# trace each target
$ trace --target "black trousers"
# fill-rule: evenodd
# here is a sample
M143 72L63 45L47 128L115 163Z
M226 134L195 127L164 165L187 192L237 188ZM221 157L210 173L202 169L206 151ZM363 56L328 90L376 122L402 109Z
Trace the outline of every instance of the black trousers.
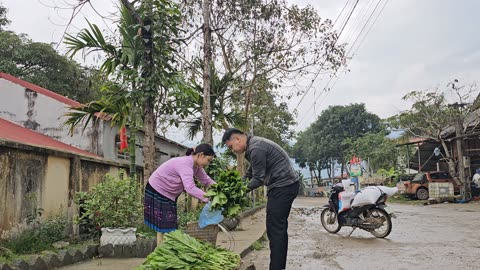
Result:
M297 182L291 185L283 187L274 188L270 190L267 195L268 199L267 204L267 215L266 219L267 235L269 240L270 252L270 270L277 270L286 269L286 265L288 245L288 236L287 232L288 228L288 219L293 201L298 194L299 188L299 183Z

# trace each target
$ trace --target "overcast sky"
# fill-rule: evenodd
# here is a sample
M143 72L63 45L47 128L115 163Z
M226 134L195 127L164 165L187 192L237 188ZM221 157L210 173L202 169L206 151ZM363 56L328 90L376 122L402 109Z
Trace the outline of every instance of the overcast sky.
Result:
M407 108L407 104L400 99L410 90L417 90L444 85L455 78L466 84L477 80L480 64L480 36L476 30L480 24L480 1L472 0L390 0L362 44L348 64L349 72L341 75L333 88L327 94L321 92L329 78L318 77L312 88L299 106L297 131L302 130L310 124L322 110L331 105L346 105L356 102L364 102L369 111L383 118L393 115ZM8 16L12 23L8 29L27 34L35 41L59 43L71 14L72 9L56 9L52 7L68 8L67 1L74 4L77 0L0 0L9 9ZM344 41L352 43L378 0L360 0L343 34ZM289 0L301 6L308 4L315 6L322 18L335 19L348 0ZM107 27L90 7L86 6L73 22L68 32L75 32L85 26L84 16L101 27ZM116 11L116 1L108 0L91 0L93 6L103 15ZM292 110L297 106L300 97L288 102ZM315 110L309 110L316 98ZM348 5L353 6L354 0L350 0ZM386 0L382 0L379 6L383 6ZM111 21L106 23L111 27Z

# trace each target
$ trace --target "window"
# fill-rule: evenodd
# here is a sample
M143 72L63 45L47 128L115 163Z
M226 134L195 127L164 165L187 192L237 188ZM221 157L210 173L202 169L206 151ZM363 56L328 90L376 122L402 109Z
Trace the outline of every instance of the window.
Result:
M450 175L448 173L444 172L439 172L437 173L433 173L430 175L432 180L432 181L439 180L443 180L450 179Z
M416 182L418 183L423 181L425 177L425 174L424 173L420 173L416 175L415 176L412 181L412 182Z
M120 150L120 136L118 133L115 137L115 148L116 156L118 160L122 160L129 161L130 159L129 153L128 149L125 149L122 153Z

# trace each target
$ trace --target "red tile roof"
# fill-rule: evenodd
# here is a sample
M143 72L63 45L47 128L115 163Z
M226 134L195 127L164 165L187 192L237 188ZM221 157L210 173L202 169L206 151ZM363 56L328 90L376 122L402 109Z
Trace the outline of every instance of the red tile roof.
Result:
M66 144L51 138L45 135L36 132L6 120L0 117L0 139L5 139L10 141L14 141L19 143L51 149L66 152L77 154L90 157L102 159L102 157L84 150Z
M8 74L0 72L0 78L2 78L9 81L29 89L43 95L47 96L65 104L75 107L82 105L82 104L76 101L72 100L68 98L51 91L36 85L20 79Z

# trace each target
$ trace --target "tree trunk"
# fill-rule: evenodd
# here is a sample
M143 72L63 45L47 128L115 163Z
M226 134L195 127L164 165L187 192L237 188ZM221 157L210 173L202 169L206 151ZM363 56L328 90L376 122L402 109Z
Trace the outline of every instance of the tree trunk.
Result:
M135 127L131 126L129 130L130 132L130 136L128 140L129 145L128 146L129 155L130 163L129 171L129 175L132 179L135 177L136 171L136 131Z
M142 72L142 76L146 82L142 87L144 87L143 91L146 93L143 104L145 137L144 138L144 183L147 182L154 169L155 149L155 129L156 127L154 109L154 92L158 89L147 79L152 77L154 68L153 57L154 48L152 32L152 21L148 18L144 20L144 27L142 27L142 35L145 48L144 56L146 66Z
M463 138L462 140L463 132L463 126L461 120L458 120L455 127L456 131L456 137L458 138L456 141L456 145L458 164L458 174L463 187L461 190L461 194L464 200L467 200L471 198L470 187L470 182L468 178L466 178L465 172L465 168L463 160L464 157L463 152Z
M131 125L129 126L130 136L128 140L128 147L130 163L129 174L130 178L134 178L136 174L136 141L137 125L135 116L136 114L136 108L133 106L132 107L130 114L130 119ZM136 88L136 82L132 82L132 88L135 92ZM133 104L134 105L134 101L132 99L132 106Z
M333 180L334 169L331 159L327 165L327 170L328 176L330 180Z
M343 160L341 164L340 179L343 179L343 174L345 166Z
M154 133L155 123L154 121L155 117L153 107L153 103L152 98L148 98L144 103L144 127L145 131L144 146L144 183L146 183L153 172L155 168L154 169L155 149L155 131Z
M203 26L204 46L203 48L204 52L204 60L203 83L203 104L202 125L203 137L202 141L209 144L213 145L212 126L212 117L210 100L211 80L212 51L211 50L211 37L210 18L211 0L203 0L203 16L204 22Z
M313 170L314 177L315 181L317 184L318 187L319 181L315 170Z
M236 154L237 160L237 171L241 174L239 175L244 176L246 171L245 164L245 160L244 153L240 154Z

